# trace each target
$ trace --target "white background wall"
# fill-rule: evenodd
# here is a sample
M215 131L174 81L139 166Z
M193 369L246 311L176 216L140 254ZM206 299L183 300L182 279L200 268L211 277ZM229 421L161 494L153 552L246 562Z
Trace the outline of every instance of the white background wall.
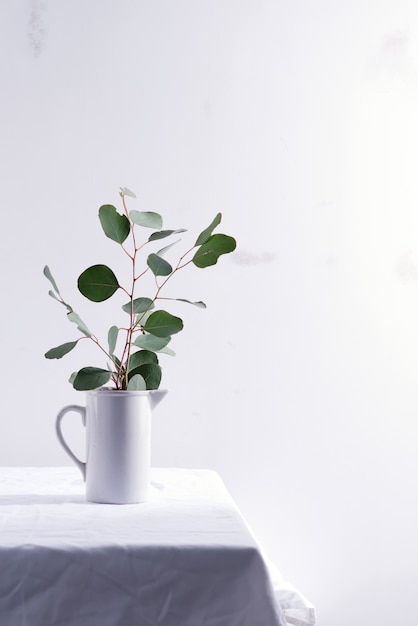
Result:
M168 227L189 227L194 235L222 210L224 231L238 237L239 251L212 270L190 272L179 281L174 295L208 302L207 311L182 307L186 330L174 340L177 358L165 361L164 384L171 392L154 416L154 464L217 469L280 571L317 605L320 626L389 626L414 623L418 569L417 513L418 461L418 4L412 0L89 0L0 2L1 301L2 409L0 420L0 465L56 465L68 463L54 438L54 415L62 405L83 400L66 382L70 372L86 364L103 365L93 349L81 348L58 363L42 358L48 348L74 338L74 331L50 297L41 269L48 262L66 298L97 334L106 332L123 301L95 306L77 294L76 277L89 265L100 262L119 267L119 247L102 235L96 212L102 203L118 203L118 186L130 186L139 195L132 208L162 211ZM81 426L67 426L75 446L82 447Z

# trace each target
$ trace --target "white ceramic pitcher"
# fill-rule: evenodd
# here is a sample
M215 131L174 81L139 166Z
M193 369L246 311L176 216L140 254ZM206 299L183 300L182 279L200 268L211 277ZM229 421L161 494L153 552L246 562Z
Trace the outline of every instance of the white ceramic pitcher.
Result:
M143 502L147 500L150 481L151 457L151 423L152 411L168 392L164 390L146 391L120 391L104 388L86 392L86 406L68 405L61 409L56 418L56 432L61 445L80 470L86 483L86 497L88 501L100 503L123 504ZM81 415L83 424L86 428L86 462L81 461L72 451L63 437L60 423L67 412L75 412Z

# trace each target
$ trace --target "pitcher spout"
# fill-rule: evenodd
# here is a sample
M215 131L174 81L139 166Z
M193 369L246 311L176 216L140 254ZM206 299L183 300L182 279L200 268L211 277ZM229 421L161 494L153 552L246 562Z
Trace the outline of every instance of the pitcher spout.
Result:
M152 410L155 409L168 392L167 390L153 390L149 391L149 397L150 405Z

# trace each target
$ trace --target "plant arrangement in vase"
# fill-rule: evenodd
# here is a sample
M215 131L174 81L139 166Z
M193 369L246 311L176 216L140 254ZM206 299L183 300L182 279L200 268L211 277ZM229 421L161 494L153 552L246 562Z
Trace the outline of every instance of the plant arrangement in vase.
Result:
M136 198L135 194L127 188L120 188L120 194L123 210L119 213L115 206L108 204L99 207L99 218L104 234L119 245L129 264L129 276L126 285L120 282L111 268L102 264L93 265L81 273L77 280L78 290L90 301L98 303L106 301L118 291L125 293L128 301L121 307L126 321L120 326L114 325L110 327L105 344L99 340L70 305L63 298L49 267L45 266L43 271L52 286L48 294L66 308L67 319L76 326L80 334L78 338L48 350L45 354L46 359L60 359L74 349L81 340L88 340L94 343L105 359L107 368L87 366L72 374L69 380L76 390L85 391L96 389L112 383L115 390L154 390L159 388L162 375L158 354L176 355L169 346L172 336L183 330L183 320L160 307L161 302L172 298L164 298L163 290L178 272L191 265L201 269L215 265L221 255L233 252L237 246L234 238L214 231L221 221L222 215L218 213L209 226L199 234L193 246L179 256L176 264L172 265L164 258L166 253L177 244L179 240L171 241L173 235L185 232L185 229L163 229L163 218L158 212L129 210L127 198ZM153 293L138 295L139 285L142 278L151 272L154 279ZM144 265L139 268L139 256L144 250L157 246L157 250L148 252ZM182 297L175 300L203 308L207 306L202 302L192 302ZM168 239L168 244L161 248L159 241ZM117 345L121 346L117 354Z

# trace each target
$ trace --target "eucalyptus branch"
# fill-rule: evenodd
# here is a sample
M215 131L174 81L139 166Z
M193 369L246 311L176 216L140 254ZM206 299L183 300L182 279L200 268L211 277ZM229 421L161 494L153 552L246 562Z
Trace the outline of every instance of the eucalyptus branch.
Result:
M68 320L77 325L84 338L90 338L112 365L112 370L89 366L81 369L69 378L75 389L79 390L96 389L111 381L117 390L130 389L158 389L161 379L161 368L159 364L158 353L165 352L174 355L173 351L166 347L174 335L183 329L183 320L163 310L154 309L158 300L176 300L205 307L204 303L177 298L164 297L160 295L167 283L182 269L191 264L199 268L205 268L216 264L220 256L232 252L236 246L235 239L226 235L212 233L221 220L220 212L207 228L200 233L194 245L181 255L174 269L163 256L177 241L173 242L158 252L149 254L147 258L146 267L137 273L138 251L156 241L184 231L184 229L164 230L162 217L157 213L146 211L128 211L126 197L136 198L130 190L122 188L120 192L123 208L122 214L112 205L102 205L99 210L100 223L106 236L119 244L130 260L130 289L121 285L113 271L107 265L95 265L88 268L79 276L77 283L79 290L88 300L99 303L105 301L120 289L130 300L122 308L129 316L128 326L112 326L108 333L109 350L105 348L71 307L63 299L47 265L44 269L44 274L53 287L49 295L66 307ZM156 288L153 298L135 296L138 280L150 271L154 274ZM45 356L51 359L61 358L77 345L79 340L65 343L48 351ZM120 360L115 353L120 330L125 334ZM138 246L136 235L137 227L143 236L152 229L151 234ZM131 234L132 253L123 244ZM194 251L193 257L185 260Z
M135 279L135 281L137 281L141 279L143 275L144 276L148 271L149 273L149 268L147 268L139 274Z

